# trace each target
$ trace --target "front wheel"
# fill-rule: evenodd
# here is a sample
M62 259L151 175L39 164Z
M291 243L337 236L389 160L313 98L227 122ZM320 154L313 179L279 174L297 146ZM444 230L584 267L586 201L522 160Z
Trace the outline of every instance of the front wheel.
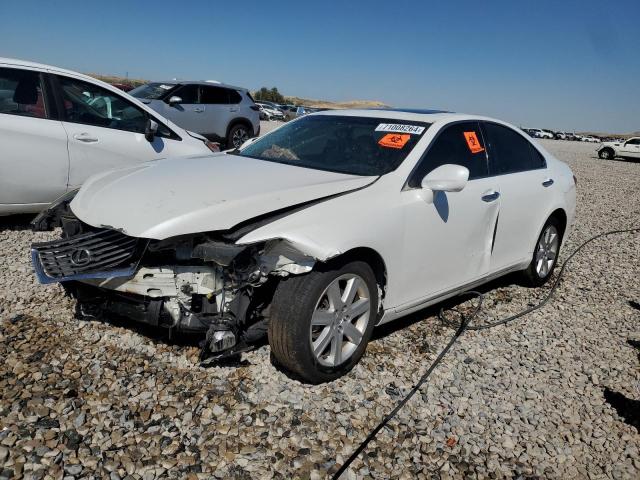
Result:
M375 324L378 305L378 290L374 273L369 265L360 261L354 261L337 268L324 271L313 271L308 274L283 280L277 287L272 303L268 335L273 357L281 366L311 383L320 383L333 380L349 372L357 363L364 353Z
M599 157L602 159L608 160L613 158L614 157L613 152L612 150L608 148L604 148L598 152Z
M559 221L555 217L551 217L544 226L536 244L532 260L527 269L523 271L523 275L524 283L528 286L537 287L545 284L550 278L556 265L562 240L562 227Z

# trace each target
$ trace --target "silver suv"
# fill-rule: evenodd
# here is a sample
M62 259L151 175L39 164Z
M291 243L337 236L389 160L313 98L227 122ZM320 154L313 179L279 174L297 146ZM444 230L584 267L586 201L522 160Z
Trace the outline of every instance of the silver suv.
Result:
M259 135L260 128L259 109L246 89L209 81L171 81L149 83L136 88L128 93L185 129L199 133L212 141L220 142L230 148L237 148L249 138Z

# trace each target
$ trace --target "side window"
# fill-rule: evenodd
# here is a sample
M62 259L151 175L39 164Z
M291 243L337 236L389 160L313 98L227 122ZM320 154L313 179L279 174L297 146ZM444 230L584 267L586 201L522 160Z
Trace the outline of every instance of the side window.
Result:
M59 83L63 100L64 119L69 122L78 123L139 133L144 133L148 114L123 98L99 86L86 82L62 76L58 76Z
M181 104L196 104L200 103L198 99L198 85L183 85L177 89L173 92L167 97L166 102L172 96L177 96L182 99Z
M527 141L531 153L532 159L532 169L546 168L546 161L544 157L531 143Z
M0 68L0 114L7 114L37 118L47 118L47 113L46 111L40 74L38 72L6 68Z
M201 103L206 104L229 104L229 98L228 89L220 87L210 86L201 86Z
M478 122L462 122L445 127L434 140L409 180L409 187L415 188L420 187L423 178L430 172L441 165L448 164L461 165L469 169L469 179L471 180L488 176L487 158Z
M636 138L635 138L626 142L627 144L632 145L639 145L640 143L640 139Z
M242 101L242 97L238 91L234 90L229 90L229 103L232 104L238 104ZM270 107L269 105L266 106Z
M542 168L546 166L544 158L531 144L528 140L517 132L507 127L492 123L484 122L484 128L487 144L489 148L490 175L499 175L513 173Z

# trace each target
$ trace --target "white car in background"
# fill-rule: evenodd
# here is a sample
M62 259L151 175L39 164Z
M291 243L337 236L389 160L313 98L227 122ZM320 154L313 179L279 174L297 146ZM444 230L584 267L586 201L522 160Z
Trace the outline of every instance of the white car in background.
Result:
M576 186L570 169L510 124L484 117L431 111L355 110L323 112L304 116L234 150L176 161L166 160L99 174L87 181L72 201L42 214L55 226L62 211L64 239L32 245L32 257L36 274L42 283L62 282L79 303L79 310L94 315L122 316L171 329L198 331L205 337L203 354L219 358L243 350L266 332L274 359L285 368L312 384L332 380L349 371L363 355L374 327L401 317L510 272L520 272L528 285L542 286L552 275L562 241L574 219Z
M199 135L185 131L117 88L85 75L55 67L20 60L0 58L0 215L37 212L68 191L76 189L90 176L105 170L133 165L158 158L210 153L218 148Z
M616 157L631 159L640 159L640 137L632 137L625 141L603 142L597 149L598 156L603 159L612 159Z
M597 138L592 136L583 136L581 139L582 142L595 143L600 143L600 139Z
M536 138L550 139L554 139L555 138L553 134L553 133L550 132L545 130L539 129L529 129L529 130L533 135Z
M285 116L282 111L270 105L258 102L255 103L258 105L266 120L284 120Z

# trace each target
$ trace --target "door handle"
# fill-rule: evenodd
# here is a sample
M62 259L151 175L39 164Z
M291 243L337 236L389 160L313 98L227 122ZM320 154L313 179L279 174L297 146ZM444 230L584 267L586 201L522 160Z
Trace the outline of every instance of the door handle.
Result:
M194 107L194 112L199 113L200 113L204 112L204 108L200 107L196 107L195 109Z
M82 132L84 133L75 134L74 137L76 140L87 143L93 143L98 142L98 138L92 136L88 133L86 132Z
M544 187L548 187L554 184L554 180L550 178L543 181L542 184Z
M485 193L481 197L483 201L488 202L492 202L498 199L500 195L500 193L492 190Z
M230 112L237 112L239 109L236 107L231 107L230 110Z

